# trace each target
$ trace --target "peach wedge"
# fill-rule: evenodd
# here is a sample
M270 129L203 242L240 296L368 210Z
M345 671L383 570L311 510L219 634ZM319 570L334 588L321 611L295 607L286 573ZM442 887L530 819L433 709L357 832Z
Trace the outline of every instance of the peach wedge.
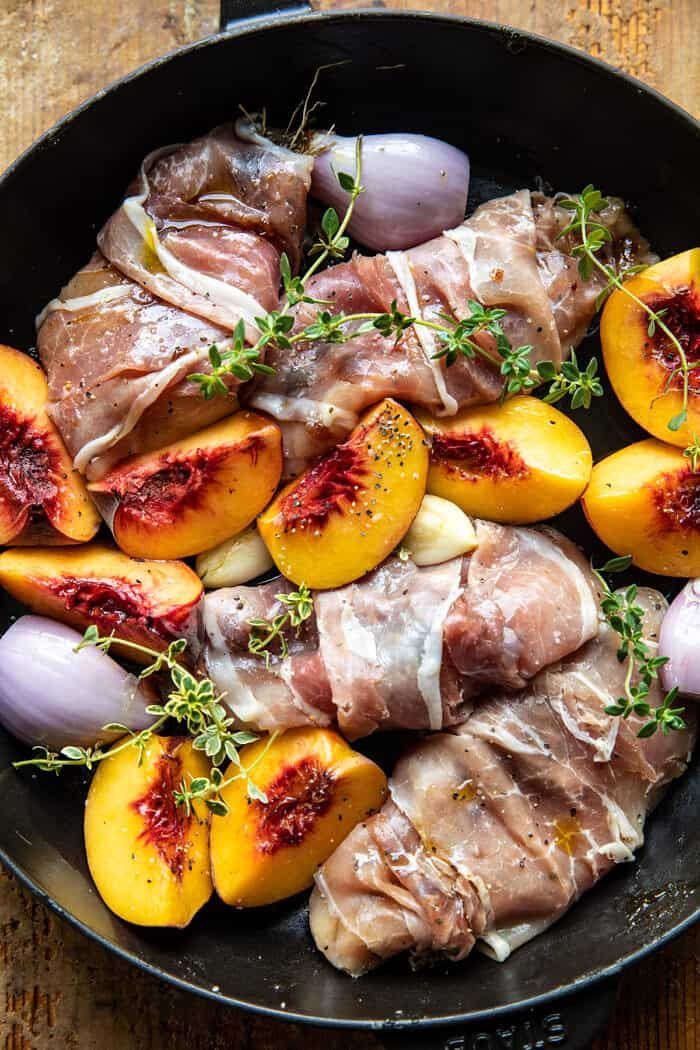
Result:
M48 395L47 381L39 365L23 352L0 344L0 544L26 545L40 542L53 545L61 545L85 542L93 538L99 527L100 519L80 476L73 468L70 458L46 410Z
M152 736L140 762L137 748L129 746L106 758L98 765L88 793L84 819L85 844L89 868L99 894L110 909L121 918L133 924L162 927L184 927L210 898L212 891L209 850L209 814L204 802L194 800L189 811L175 803L174 792L184 779L209 776L209 762L201 751L196 751L188 738Z
M571 420L557 409L532 396L521 396L501 404L467 409L449 418L436 418L422 412L416 415L431 440L430 463L427 492L455 502L466 514L502 523L530 523L545 520L564 510L578 499L589 481L592 464L591 450L584 434Z
M382 561L406 534L417 512L425 491L428 462L427 447L422 430L405 408L388 398L367 412L346 442L324 456L283 489L258 520L259 531L282 575L297 583L320 589L339 587L361 577Z
M95 543L73 549L35 548L13 548L0 554L0 585L34 612L63 622L81 631L94 623L102 634L115 633L116 637L158 650L165 649L169 642L183 633L194 608L203 592L201 581L191 569L182 562L136 561L108 546ZM133 659L139 658L130 649L128 655Z
M229 809L227 816L212 816L211 844L212 870L216 891L227 904L243 907L261 906L287 898L311 886L314 872L358 822L380 808L386 794L386 778L380 767L354 750L334 731L315 728L290 729L269 744L266 737L241 749L240 759L255 784L265 794L267 802L249 800L245 780L234 781L221 794Z
M594 466L590 484L582 500L584 511L593 530L610 549L621 555L631 555L638 568L666 576L696 577L700 574L700 473L694 473L689 461L680 450L653 439L646 439L615 452Z
M668 425L682 410L682 381L676 370L680 364L678 350L658 325L651 325L648 314L623 291L617 290L608 298L601 320L601 338L606 368L612 385L622 405L638 424L659 439L685 448L695 433L700 433L700 368L689 371L689 395L687 421L673 431ZM695 248L655 264L624 283L626 288L663 317L663 321L680 343L690 365L700 361L700 248Z
M124 552L134 557L155 558L180 558L201 553L243 530L269 502L279 482L282 468L281 435L277 424L252 412L243 411L156 452L131 457L89 487L111 525L116 542Z

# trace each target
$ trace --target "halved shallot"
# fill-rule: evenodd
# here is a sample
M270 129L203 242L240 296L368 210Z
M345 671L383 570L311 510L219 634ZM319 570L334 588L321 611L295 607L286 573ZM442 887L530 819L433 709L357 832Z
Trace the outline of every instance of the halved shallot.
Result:
M404 133L369 135L363 137L361 152L361 181L363 191L357 199L348 229L350 234L363 245L375 251L407 249L438 236L445 230L458 226L464 220L469 182L469 159L465 153L443 141L423 135ZM337 173L355 174L356 138L317 134L312 141L312 150L321 150L316 157L312 177L312 194L324 203L335 207L341 215L346 210L350 195L339 184Z
M17 620L0 639L0 724L24 743L56 750L68 745L90 746L118 738L124 731L105 731L103 727L112 723L120 723L135 731L145 728L154 720L146 712L147 704L155 702L153 693L100 649L90 646L75 652L82 636L70 627L40 616L26 615Z

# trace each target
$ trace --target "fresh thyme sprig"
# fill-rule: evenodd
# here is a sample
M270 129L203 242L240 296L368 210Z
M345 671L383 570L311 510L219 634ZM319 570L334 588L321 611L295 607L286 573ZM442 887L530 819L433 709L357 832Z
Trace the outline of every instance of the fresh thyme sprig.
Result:
M189 815L192 804L195 800L203 801L213 814L224 817L229 811L227 803L222 799L222 792L231 784L244 778L247 782L247 797L251 801L267 802L267 796L255 783L251 778L251 774L264 758L281 731L275 731L269 735L261 751L249 766L243 768L237 748L232 751L229 768L237 771L230 776L225 776L219 767L213 766L209 778L201 777L191 778L189 784L183 779L174 794L176 805L184 805ZM258 737L254 733L240 732L235 735L241 738L240 746L256 741Z
M223 815L228 811L220 793L223 787L237 779L246 779L249 797L265 801L265 796L249 777L250 770L242 767L238 752L239 748L258 739L256 734L236 729L233 718L222 703L223 696L218 694L211 679L194 677L178 660L188 644L184 639L175 640L162 652L111 635L101 636L96 626L91 624L75 651L93 645L107 653L114 644L151 658L152 662L141 671L139 678L144 679L163 670L169 671L172 688L164 703L147 706L146 712L154 717L153 723L137 733L120 723L110 723L102 728L107 732L125 733L125 739L113 748L66 746L58 754L43 747L35 748L39 753L37 757L13 763L15 768L33 766L43 771L57 773L66 766L84 767L90 770L98 763L130 747L137 750L137 763L141 765L148 744L154 734L170 720L178 721L194 738L191 746L207 755L213 766L210 778L196 778L207 786L198 783L196 793L183 782L175 793L176 802L188 805L194 797L202 798L212 812ZM220 766L229 761L239 772L225 780Z
M596 358L591 358L583 371L579 366L575 352L572 348L570 361L564 361L558 374L552 362L542 362L538 364L537 371L542 379L551 383L548 392L543 399L546 403L554 404L569 395L571 409L582 407L589 409L593 398L603 396L604 392L602 384L597 375L598 363Z
M270 620L255 618L248 620L248 624L253 628L247 647L252 654L264 657L267 669L269 669L272 655L270 647L276 639L279 644L279 657L284 660L290 651L284 630L289 626L298 631L301 626L313 613L313 599L310 591L302 582L298 591L276 594L276 599L287 609Z
M620 638L617 654L618 661L627 664L623 695L605 709L606 714L627 719L631 713L646 719L636 735L641 738L651 737L660 727L665 736L672 730L680 731L687 727L682 715L685 709L673 706L679 690L675 686L666 694L660 707L652 708L648 701L649 692L653 681L657 679L659 670L669 658L652 656L644 639L644 609L636 603L638 589L635 584L614 593L602 574L620 572L629 568L632 559L629 555L611 559L598 570L593 570L602 592L601 610L607 622Z
M503 378L501 402L509 396L532 391L544 382L551 383L546 399L552 403L568 396L572 408L590 407L592 397L602 396L603 391L597 372L597 361L593 358L584 370L580 369L574 353L559 374L553 362L541 362L534 368L530 359L534 349L530 344L513 348L500 323L506 313L505 309L484 306L476 300L467 300L468 315L459 320L444 314L433 320L402 314L394 300L386 313L332 313L330 301L315 298L307 293L306 284L327 260L343 258L349 246L347 231L357 199L362 192L362 139L359 135L355 149L355 174L335 172L339 185L351 196L342 220L334 208L326 209L321 221L321 235L308 253L314 260L302 276L293 276L287 254L281 255L280 272L285 295L281 307L255 320L259 335L254 345L246 348L243 322L237 324L231 348L223 352L213 345L208 353L212 372L191 374L188 378L199 385L205 399L229 394L225 379L232 376L242 382L252 379L255 374L274 374L275 369L262 362L262 352L268 345L287 351L297 343L316 340L342 344L373 330L398 342L409 328L420 327L434 331L440 346L432 358L444 361L447 368L453 366L460 356L470 359L480 357L497 369ZM294 333L295 320L289 311L300 303L321 306L312 322ZM495 352L476 338L480 334L488 334L493 341ZM583 266L591 273L593 264L588 261ZM591 234L594 244L603 235Z
M199 384L201 392L205 400L210 400L219 395L228 395L229 391L223 377L231 376L242 382L249 381L256 374L274 374L274 368L266 365L260 360L260 350L271 337L264 339L265 332L255 346L247 347L244 322L239 321L234 331L230 348L222 351L214 344L209 349L209 359L212 366L211 373L194 373L189 375L188 379ZM289 316L288 321L293 325L293 319Z
M191 373L187 379L198 384L205 399L228 394L225 378L231 376L243 382L250 380L256 374L274 374L275 369L262 363L261 354L268 343L282 349L290 349L295 343L310 338L304 331L291 335L295 320L288 311L300 302L325 306L327 302L309 296L305 290L306 283L329 258L338 259L343 257L349 245L347 230L358 197L364 191L361 183L362 163L362 136L357 137L355 151L355 176L342 172L335 172L339 185L351 195L342 221L333 207L325 210L321 222L321 235L308 254L316 258L301 277L293 276L288 256L283 252L280 261L280 272L284 290L284 299L280 308L254 320L260 335L253 346L245 347L245 329L241 320L234 331L232 347L222 353L216 345L210 347L209 354L211 373Z
M638 266L630 268L620 275L614 267L599 258L600 251L612 238L610 230L595 218L609 203L597 188L589 183L577 197L560 200L558 205L573 213L572 221L559 233L560 237L573 233L581 239L571 250L578 259L579 272L584 279L590 279L595 268L602 274L606 283L597 300L598 308L613 290L620 290L638 305L648 317L648 333L651 338L658 327L670 342L678 357L678 365L670 374L662 396L667 393L674 379L680 376L682 384L682 410L668 421L667 428L673 432L678 431L688 418L689 382L690 373L699 363L689 363L683 346L664 320L665 310L654 310L625 284L625 278L644 269Z
M692 440L683 451L683 456L689 460L690 468L693 473L700 473L700 439L697 434L693 433Z

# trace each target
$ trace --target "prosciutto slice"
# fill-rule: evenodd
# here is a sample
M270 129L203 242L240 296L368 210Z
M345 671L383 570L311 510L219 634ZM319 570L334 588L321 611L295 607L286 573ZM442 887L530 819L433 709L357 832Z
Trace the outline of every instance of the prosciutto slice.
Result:
M333 721L335 710L324 665L320 656L317 623L313 616L288 638L289 654L285 660L274 654L267 665L263 657L249 653L248 645L251 635L249 619L271 620L283 610L276 595L289 593L294 587L282 578L255 587L224 588L207 594L199 606L199 632L203 642L201 661L206 674L225 697L224 701L241 723L267 731L303 725L328 725Z
M438 729L464 721L474 697L491 684L518 690L543 667L569 653L596 633L598 617L593 578L576 546L552 530L513 528L477 521L478 548L471 555L424 569L393 556L362 580L334 591L314 593L315 614L291 640L287 658L272 653L267 662L248 651L251 618L271 619L283 609L275 596L289 588L286 582L220 590L207 595L200 606L201 667L226 696L226 702L240 722L266 730L336 722L350 739L385 729Z
M594 314L599 281L581 281L569 244L556 239L570 215L547 198L523 190L482 204L461 226L409 251L370 257L357 256L312 278L306 287L311 296L331 303L334 313L386 312L394 299L402 312L435 321L445 314L462 320L469 313L468 299L507 310L501 323L512 345L533 345L532 361L550 360L558 365L582 338ZM341 345L319 341L296 344L293 351L273 351L268 361L277 371L259 384L250 403L270 413L282 424L288 475L296 473L312 458L341 441L353 427L363 409L387 396L421 406L438 415L451 415L469 405L497 400L503 379L487 361L461 357L450 367L432 358L440 344L434 332L419 326L409 328L398 343L373 330ZM631 240L632 225L623 228L619 208L604 217L620 240L613 243L614 252L643 255L647 242ZM295 310L297 331L311 322L320 307L301 303ZM477 336L488 349L495 349L491 335Z
M606 624L597 636L571 656L541 672L522 694L496 693L476 707L470 718L453 733L435 733L401 758L390 781L390 797L381 812L356 828L318 872L311 902L311 928L318 947L334 965L357 976L399 952L410 951L414 957L442 954L452 959L463 959L477 943L501 962L511 951L547 928L616 864L630 859L643 842L644 822L668 784L685 770L696 737L693 711L688 712L689 731L638 739L639 718L613 719L603 709L622 693L626 667L616 657L618 638ZM638 598L645 610L645 635L653 645L667 604L658 592L642 590ZM649 701L657 705L662 698L656 683Z
M38 350L49 379L49 410L78 469L92 479L101 477L115 461L133 453L153 450L187 435L236 410L236 397L203 400L199 388L185 377L193 372L208 371L208 349L214 341L223 348L228 344L226 331L164 302L115 270L98 252L45 309L38 337ZM232 394L238 384L234 379L229 384Z
M233 328L242 320L249 340L258 338L253 319L278 306L280 252L286 251L294 268L300 257L312 160L292 153L253 133L244 122L222 126L189 144L160 150L146 158L128 196L97 237L101 249L39 316L38 348L50 385L50 411L79 469L93 479L101 477L115 461L133 453L152 450L188 434L236 410L236 399L220 397L205 403L198 387L186 380L187 374L209 370L208 351L213 342L225 351ZM239 385L234 379L227 384L232 392Z
M277 306L280 280L279 256L285 250L294 269L300 258L313 159L285 149L258 135L245 121L223 125L191 143L159 150L147 156L125 200L97 237L101 251L118 270L165 301L230 330L242 319L251 342L258 336L253 320Z

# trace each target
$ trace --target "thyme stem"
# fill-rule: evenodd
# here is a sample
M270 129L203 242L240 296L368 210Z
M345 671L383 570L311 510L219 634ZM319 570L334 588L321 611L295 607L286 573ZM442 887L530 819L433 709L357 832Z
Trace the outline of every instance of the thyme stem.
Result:
M227 810L219 795L217 786L224 782L220 766L229 761L239 767L238 748L259 738L256 734L236 729L234 718L222 704L223 694L218 694L211 679L194 677L178 660L187 645L185 639L177 639L161 652L135 642L100 635L96 626L92 625L87 630L76 651L92 644L107 653L114 643L150 657L153 661L139 673L142 680L166 667L170 673L172 690L163 704L152 704L145 710L156 719L149 727L136 733L124 725L114 723L103 727L108 732L124 732L126 738L108 750L67 745L58 755L45 748L37 748L41 755L12 764L17 768L34 766L43 771L57 772L67 766L92 768L96 764L131 747L137 747L140 764L150 738L171 719L184 725L193 738L192 745L194 749L204 752L213 765L210 778L199 778L212 788L204 800L209 809L220 814ZM250 781L249 796L264 800L264 794ZM174 792L177 804L186 801L180 790Z
M35 766L42 767L42 762L51 761L51 771L66 767L75 766L79 767L86 766L90 768L95 764L107 757L112 757L128 748L138 746L137 741L138 737L144 737L144 746L150 736L158 731L167 722L169 715L163 715L144 730L126 737L122 742L105 751L101 748L91 753L89 765L83 757L73 759L56 757L52 759L46 759L36 758L17 761L12 763L13 768L17 769L28 766Z
M301 279L304 285L319 269L334 250L335 246L345 245L345 234L352 216L357 198L364 191L361 184L362 162L362 135L356 138L355 151L355 173L350 191L350 199L342 220L336 232L331 236L323 249Z
M624 280L616 271L614 267L603 262L597 253L610 236L609 231L598 223L589 223L592 213L605 206L607 201L595 187L588 185L577 198L561 201L560 205L574 213L575 219L561 232L560 236L573 231L579 231L581 243L573 252L588 259L589 266L594 266L606 279L606 286L602 294L603 300L612 288L619 290L634 302L649 318L650 332L658 328L665 334L678 356L679 366L671 373L664 395L668 390L675 374L680 374L682 381L682 411L667 422L668 429L675 432L683 425L687 418L689 395L689 377L691 370L700 364L690 364L682 344L663 319L662 312L653 310L646 302L629 289ZM579 267L583 277L587 275L580 258Z
M648 701L651 685L658 677L659 670L667 661L667 657L653 657L644 638L644 609L636 603L638 589L635 584L622 591L613 592L602 574L624 571L631 563L631 556L613 558L599 570L592 569L602 591L601 610L607 623L616 633L620 640L616 658L621 662L626 661L626 670L622 696L604 709L608 715L626 719L632 714L648 719L638 730L637 737L644 738L651 736L660 728L665 736L672 730L679 731L687 728L682 716L685 708L673 706L679 690L675 687L666 694L658 707L652 708Z

